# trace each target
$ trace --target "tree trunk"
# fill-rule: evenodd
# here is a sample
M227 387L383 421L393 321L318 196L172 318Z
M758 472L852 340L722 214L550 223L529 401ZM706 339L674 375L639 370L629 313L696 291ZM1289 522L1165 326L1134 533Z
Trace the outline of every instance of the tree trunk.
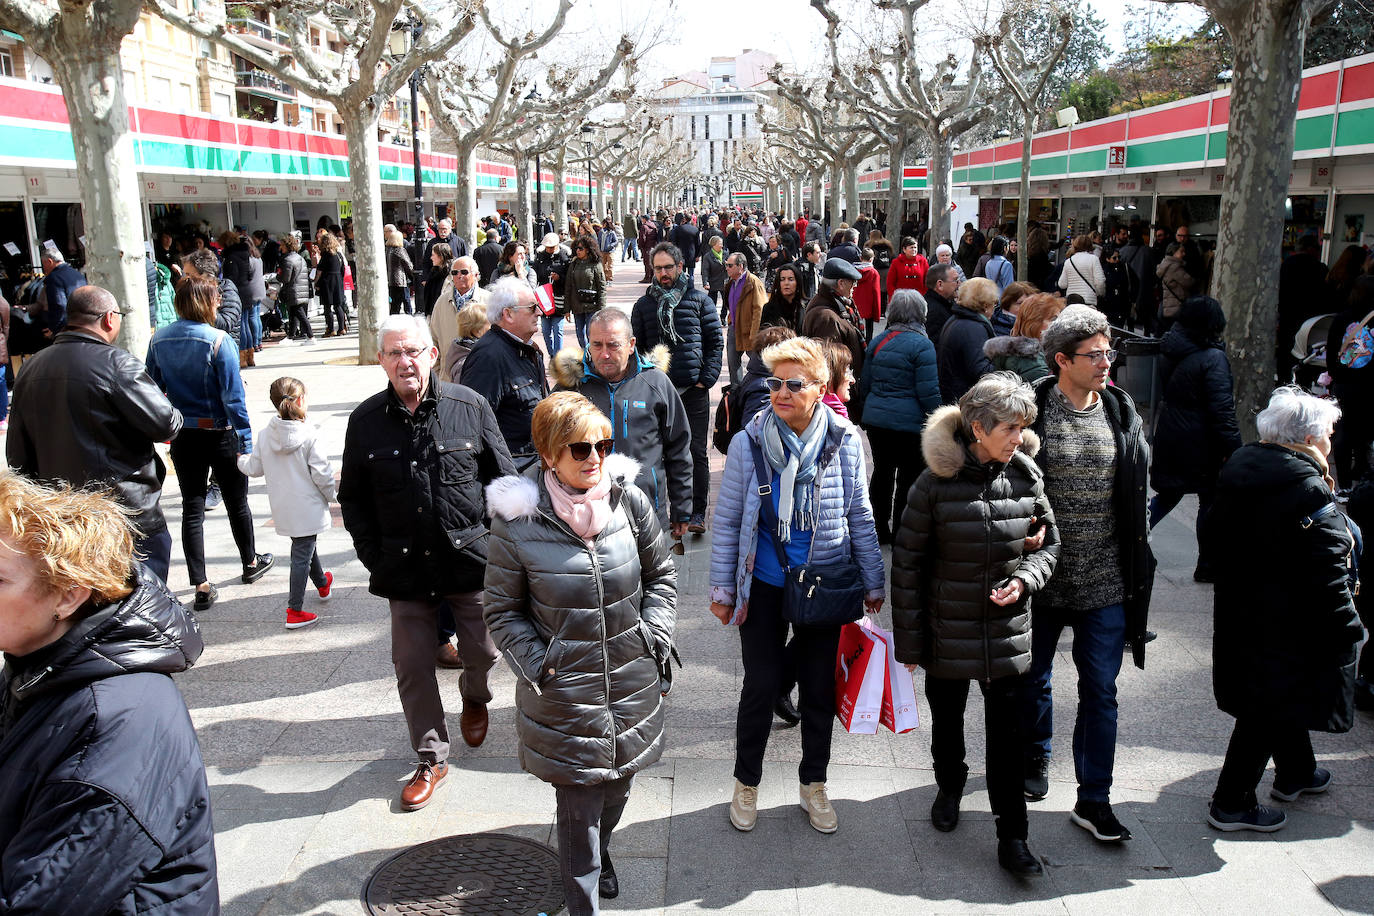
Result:
M842 163L838 160L831 163L830 174L830 190L826 198L827 204L826 208L831 221L827 229L832 233L839 223L843 220L841 203L843 178Z
M535 236L532 228L533 224L530 205L531 197L529 176L531 171L531 162L522 155L516 154L513 159L516 176L516 197L514 209L515 225L518 229L517 239L524 242L528 253L527 257L531 257L534 250Z
M85 272L88 282L111 291L124 313L116 344L142 359L147 352L150 324L139 184L123 86L119 49L122 36L92 36L88 28L72 26L45 42L37 50L53 66L68 112L86 235ZM79 17L64 13L62 26L79 21Z
M1231 98L1225 181L1221 203L1213 293L1228 313L1228 338L1236 386L1236 414L1246 440L1255 438L1255 412L1266 404L1275 384L1275 331L1277 324L1281 240L1290 173L1305 34L1312 12L1308 2L1254 3L1248 13L1223 22L1234 46L1234 79Z
M347 141L356 249L357 273L354 292L359 336L358 364L369 365L377 363L380 342L377 332L378 327L389 311L386 293L384 254L381 242L381 188L376 115L375 110L351 111L341 106L337 109L343 122ZM460 222L454 230L462 235Z
M890 236L898 235L900 230L904 187L904 162L908 138L905 130L895 134L889 148L889 185L886 208L887 212L886 224Z
M950 138L938 132L929 135L932 150L928 161L929 215L929 236L926 242L927 252L932 255L934 250L946 237L957 238L950 228L949 196L952 167L952 150ZM968 220L976 223L976 214L972 214Z
M453 217L454 232L461 237L477 244L474 237L477 225L476 178L476 164L475 145L460 140L454 145L457 156L455 198L455 211Z
M565 150L559 149L551 159L551 168L554 182L552 219L555 225L555 232L566 230L568 226L568 203L566 187L567 181L566 155Z
M845 163L844 175L845 185L845 200L846 206L844 220L852 225L863 211L858 191L858 179L857 162L852 160ZM865 240L860 239L860 248Z
M1034 117L1032 113L1028 111L1024 113L1020 193L1016 231L1017 249L1016 273L1018 280L1026 281L1028 277L1027 236L1027 223L1029 215L1030 179Z

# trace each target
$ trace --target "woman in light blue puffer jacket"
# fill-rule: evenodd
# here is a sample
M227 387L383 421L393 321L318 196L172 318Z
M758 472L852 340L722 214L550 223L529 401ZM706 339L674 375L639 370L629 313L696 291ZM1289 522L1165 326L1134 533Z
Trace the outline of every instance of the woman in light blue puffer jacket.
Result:
M782 616L783 569L774 543L781 543L789 566L853 560L863 572L867 611L876 614L884 601L884 566L866 486L866 466L858 429L822 404L830 374L818 342L797 337L766 348L761 356L770 369L770 407L757 414L731 442L714 516L710 576L712 612L722 623L739 626L745 679L737 712L735 784L729 818L737 830L750 831L756 822L757 792L774 706L788 673L786 659L794 663L799 692L803 754L799 770L801 803L815 829L829 834L838 827L825 787L835 709L834 668L841 626L796 628L793 646L785 652L788 625ZM754 442L768 463L778 531L761 524L761 498L754 468Z

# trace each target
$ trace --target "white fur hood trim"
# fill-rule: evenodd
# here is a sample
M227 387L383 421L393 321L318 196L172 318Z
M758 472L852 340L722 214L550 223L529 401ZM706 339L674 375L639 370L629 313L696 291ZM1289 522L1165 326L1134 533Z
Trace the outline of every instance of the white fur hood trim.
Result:
M538 513L539 501L539 488L535 479L521 475L508 475L494 481L485 488L488 510L493 516L499 516L509 522L524 518L532 518ZM641 466L639 462L625 455L615 453L606 458L603 466L604 472L622 485L633 483L638 476Z

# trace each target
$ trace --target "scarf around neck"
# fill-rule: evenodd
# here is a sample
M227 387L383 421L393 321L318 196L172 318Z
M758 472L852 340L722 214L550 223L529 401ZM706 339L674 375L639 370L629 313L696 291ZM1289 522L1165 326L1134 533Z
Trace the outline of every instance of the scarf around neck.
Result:
M665 289L655 281L651 284L648 291L650 296L656 301L658 307L657 312L659 325L662 336L671 343L680 343L681 339L675 327L674 314L676 308L687 291L690 283L687 272L683 270L671 288Z
M598 484L584 492L565 486L557 477L553 470L549 469L544 472L544 482L554 511L577 535L590 544L604 528L610 518L611 510L609 498L611 478L604 470Z
M779 474L778 539L783 544L790 543L792 527L804 531L813 530L816 522L813 485L818 471L817 460L828 434L828 410L818 403L813 411L810 423L800 436L784 421L770 411L761 429L763 454L771 469Z
M1277 443L1284 447L1313 459L1317 463L1322 477L1328 488L1335 494L1337 488L1334 480L1331 476L1327 458L1317 447L1304 443Z

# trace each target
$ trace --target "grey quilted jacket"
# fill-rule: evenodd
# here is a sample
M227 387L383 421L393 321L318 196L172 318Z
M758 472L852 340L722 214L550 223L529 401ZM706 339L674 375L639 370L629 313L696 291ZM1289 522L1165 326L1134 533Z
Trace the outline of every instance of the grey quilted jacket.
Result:
M519 678L516 695L519 756L523 770L555 785L591 785L628 776L654 763L662 754L663 710L661 678L666 675L675 624L675 568L651 502L634 484L638 464L625 456L611 455L605 465L613 480L611 519L590 546L555 514L541 476L506 476L487 486L488 506L493 515L485 582L485 620L493 639Z
M819 510L808 559L809 563L824 564L852 559L861 569L868 598L884 597L884 566L868 493L864 453L858 428L820 403L815 409L830 412L827 440L817 460L821 468L815 480ZM759 412L731 442L713 519L710 570L711 600L734 606L737 612L747 605L752 580L761 507L750 440L758 441L762 424L773 416L771 408Z

